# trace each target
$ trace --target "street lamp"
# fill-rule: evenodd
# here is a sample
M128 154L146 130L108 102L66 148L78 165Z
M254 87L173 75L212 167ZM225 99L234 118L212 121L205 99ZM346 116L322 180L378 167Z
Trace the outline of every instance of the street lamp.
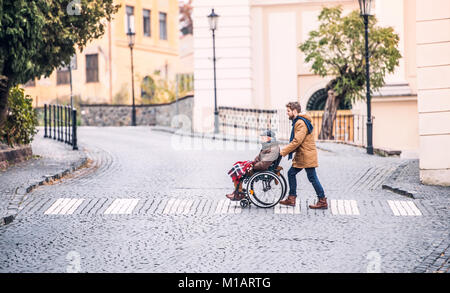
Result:
M128 30L127 36L131 54L131 67L132 87L132 126L136 126L136 113L135 102L134 83L134 74L133 55L133 49L135 42L135 32L132 32L130 27Z
M217 15L214 11L214 9L212 9L211 14L207 16L208 18L210 29L212 31L213 43L213 57L214 79L214 133L219 133L219 120L217 106L217 96L216 75L216 66L215 45L215 31L217 28L218 21L219 15Z
M365 49L366 71L366 89L367 111L367 153L373 155L374 155L372 137L373 139L373 125L371 113L371 101L370 84L370 80L369 47L368 29L369 21L369 17L371 13L372 0L359 0L360 12L364 20L365 28Z

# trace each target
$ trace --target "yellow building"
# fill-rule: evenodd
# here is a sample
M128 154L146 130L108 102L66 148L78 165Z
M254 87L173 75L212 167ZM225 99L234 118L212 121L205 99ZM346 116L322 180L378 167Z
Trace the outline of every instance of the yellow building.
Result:
M76 67L72 70L73 95L81 97L83 102L94 103L131 103L131 56L126 33L130 29L135 31L135 44L133 50L134 59L135 103L139 103L143 94L141 86L144 78L158 72L161 78L174 80L179 61L179 27L178 0L117 0L116 3L121 5L120 9L114 16L102 38L92 41L83 51L76 54ZM26 93L32 96L34 100L33 106L41 106L45 103L62 102L69 102L70 96L69 71L55 70L50 77L28 82L25 86Z

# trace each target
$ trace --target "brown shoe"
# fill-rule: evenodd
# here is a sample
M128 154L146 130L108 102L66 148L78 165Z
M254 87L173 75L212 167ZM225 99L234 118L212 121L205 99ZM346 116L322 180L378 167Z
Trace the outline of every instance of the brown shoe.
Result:
M238 192L234 192L230 194L227 194L226 197L232 201L239 201L245 198L245 193L240 193L242 192L236 193Z
M232 199L234 198L235 194L235 192L234 192L230 194L227 194L226 197L231 200Z
M296 202L296 196L289 195L287 199L285 200L283 200L279 202L281 205L294 206L295 206Z
M319 199L315 205L309 205L309 208L312 209L326 209L328 208L327 199L328 198L323 198Z

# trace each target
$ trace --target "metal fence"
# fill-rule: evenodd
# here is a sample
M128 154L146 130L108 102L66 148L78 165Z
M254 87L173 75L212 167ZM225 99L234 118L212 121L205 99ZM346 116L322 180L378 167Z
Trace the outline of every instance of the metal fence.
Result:
M291 121L287 118L286 109L274 110L249 109L230 107L219 107L220 132L227 136L250 138L256 139L260 132L266 129L270 129L276 132L278 140L289 140L291 131ZM349 110L338 110L333 127L333 140L347 142L362 146L366 146L366 126L367 116L354 114ZM313 133L316 140L318 140L322 124L323 111L312 111L307 113L312 117L312 123L314 127Z
M73 150L78 150L77 141L77 110L69 106L59 105L50 105L44 104L44 137L56 140L67 144L72 145Z

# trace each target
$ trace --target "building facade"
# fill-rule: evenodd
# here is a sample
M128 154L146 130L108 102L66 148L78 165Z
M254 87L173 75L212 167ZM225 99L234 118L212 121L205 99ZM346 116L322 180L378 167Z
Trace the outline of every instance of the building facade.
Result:
M213 131L214 91L211 32L206 17L213 7L220 16L216 39L218 106L264 109L283 109L288 101L298 100L304 110L312 110L311 105L320 104L320 99L326 99L324 88L329 80L313 74L298 46L307 39L310 31L318 28L317 17L324 6L342 5L344 15L359 8L358 0L194 0L194 69L195 81L194 130L208 132ZM373 142L375 148L399 150L404 158L420 158L422 169L434 170L431 165L436 167L438 171L447 170L443 181L450 182L448 151L443 151L450 149L448 104L450 99L449 88L448 58L449 1L443 0L424 1L418 0L373 0L373 11L378 20L378 25L393 27L400 38L399 49L403 57L395 72L386 77L386 85L372 98L372 114L374 118ZM355 115L367 115L365 100L351 105L351 112ZM441 141L440 152L433 152L431 147L436 140ZM437 153L445 153L446 158L439 161ZM435 172L425 170L422 174ZM423 176L425 182L432 182Z
M135 96L137 104L147 93L142 85L150 78L154 79L158 74L161 78L174 79L178 67L179 55L178 0L117 0L116 3L121 5L120 9L113 17L107 28L103 37L89 43L82 52L77 51L75 59L75 67L72 71L73 94L86 103L106 103L131 104L131 56L126 33L130 29L136 33L133 52L134 56L134 72ZM31 95L34 100L33 106L41 106L45 103L68 102L70 97L69 70L56 70L51 76L28 82L25 86L26 93Z
M420 171L421 181L428 184L436 184L450 186L450 1L442 0L417 0L417 9L416 20L417 34L416 45L417 49L418 107L420 146Z

